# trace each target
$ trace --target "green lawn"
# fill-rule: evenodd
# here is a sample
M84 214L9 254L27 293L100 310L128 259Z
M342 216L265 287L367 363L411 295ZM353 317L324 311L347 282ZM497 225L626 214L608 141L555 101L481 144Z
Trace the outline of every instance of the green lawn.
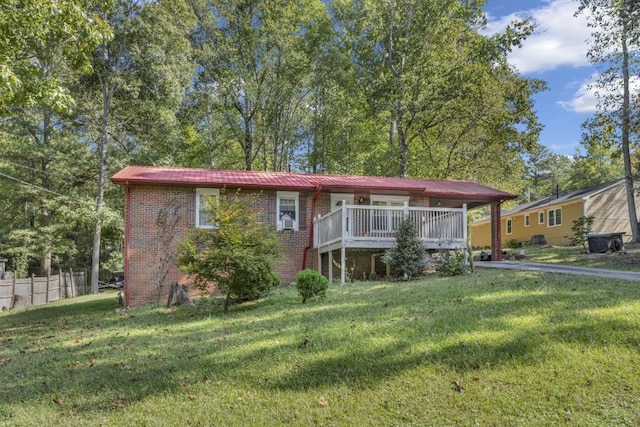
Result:
M526 255L524 261L550 263L559 263L569 265L612 269L616 270L633 271L640 271L640 245L636 244L625 244L626 252L590 253L581 246L543 246L533 245L522 248ZM510 253L519 254L522 249L505 249Z
M10 426L120 425L125 426L193 426L334 425L338 426L473 425L640 425L640 290L638 283L526 272L480 271L468 276L448 278L434 277L411 283L372 282L330 286L327 299L300 305L294 288L279 288L268 300L233 307L224 315L218 301L204 300L198 306L169 310L151 305L121 313L115 311L115 294L79 298L23 311L0 313L0 424Z

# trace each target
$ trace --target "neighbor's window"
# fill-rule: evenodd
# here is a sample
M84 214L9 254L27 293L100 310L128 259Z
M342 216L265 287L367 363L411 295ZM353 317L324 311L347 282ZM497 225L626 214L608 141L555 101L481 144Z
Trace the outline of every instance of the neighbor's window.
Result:
M279 230L288 229L298 231L298 222L299 196L297 192L277 192L277 229Z
M213 223L211 219L211 211L219 205L220 189L200 188L196 190L196 225L200 228L216 228L217 224Z
M529 227L530 225L530 217L527 213L527 215L525 215L524 219L524 223L525 227Z
M544 212L539 212L538 215L538 224L544 224L545 220L544 222Z
M557 208L559 209L549 210L548 213L548 225L549 227L558 226L562 224L562 212L561 208Z
M506 233L509 234L507 235L512 234L512 219L507 219L506 222Z

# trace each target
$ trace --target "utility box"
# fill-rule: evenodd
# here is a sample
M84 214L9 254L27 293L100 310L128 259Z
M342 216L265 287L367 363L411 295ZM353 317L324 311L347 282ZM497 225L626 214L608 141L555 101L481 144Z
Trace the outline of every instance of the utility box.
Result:
M585 235L587 239L590 253L600 253L624 251L623 238L624 232L615 232L611 233L594 233Z

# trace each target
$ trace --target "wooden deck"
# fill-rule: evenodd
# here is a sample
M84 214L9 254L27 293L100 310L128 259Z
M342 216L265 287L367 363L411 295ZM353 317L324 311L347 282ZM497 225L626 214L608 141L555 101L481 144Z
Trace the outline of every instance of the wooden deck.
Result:
M417 233L426 249L463 249L467 247L467 212L466 205L460 208L410 207L405 204L404 206L380 206L346 205L325 215L318 216L314 221L314 246L318 251L319 260L322 254L336 250L341 250L341 282L344 283L345 249L350 248L385 249L393 247L396 241L395 234L403 217L409 217L414 223Z

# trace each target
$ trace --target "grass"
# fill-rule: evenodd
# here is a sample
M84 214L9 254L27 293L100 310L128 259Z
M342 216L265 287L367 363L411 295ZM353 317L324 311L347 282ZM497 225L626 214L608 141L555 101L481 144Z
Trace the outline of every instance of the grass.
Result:
M555 263L568 265L611 269L627 271L640 271L640 245L636 243L629 243L625 245L626 252L590 253L581 246L542 246L534 245L523 247L526 257L523 261L550 263ZM511 250L507 249L508 253L519 253L520 249Z
M198 306L169 310L152 305L116 313L114 294L78 298L26 310L0 313L0 424L9 426L58 425L154 426L373 425L397 426L402 425L639 425L640 417L640 292L636 283L530 272L480 271L468 276L447 278L433 277L410 283L372 282L330 286L327 299L301 304L293 287L277 289L267 300L233 307L224 315L218 300L202 300Z

